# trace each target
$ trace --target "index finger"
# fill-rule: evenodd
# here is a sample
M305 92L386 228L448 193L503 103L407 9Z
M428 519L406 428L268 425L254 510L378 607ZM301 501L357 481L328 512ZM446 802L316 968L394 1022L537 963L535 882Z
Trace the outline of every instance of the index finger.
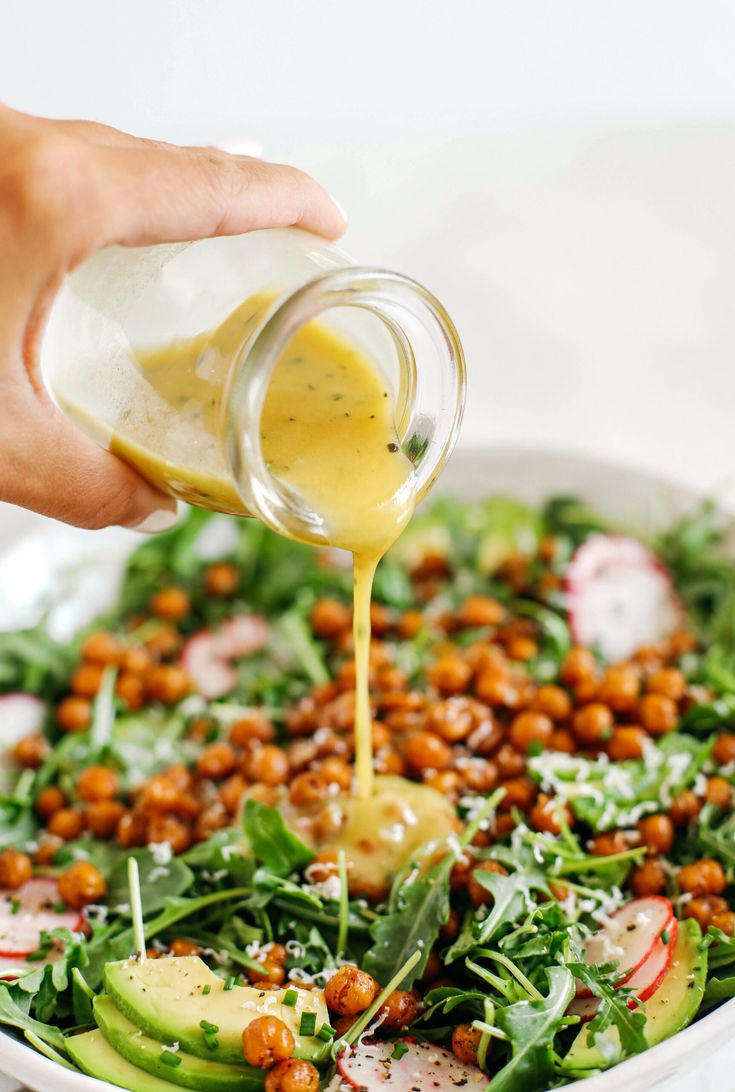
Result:
M263 228L296 226L334 240L343 233L347 222L343 212L326 190L307 174L291 166L269 163L253 158L230 155L210 148L194 149L154 146L108 146L95 149L95 165L106 211L108 242L132 245L182 241L219 235L232 235Z

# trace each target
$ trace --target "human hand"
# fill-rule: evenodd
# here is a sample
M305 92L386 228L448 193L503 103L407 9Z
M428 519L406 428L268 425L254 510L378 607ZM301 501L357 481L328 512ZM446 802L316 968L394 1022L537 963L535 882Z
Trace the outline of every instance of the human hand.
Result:
M120 459L98 447L71 424L53 404L42 383L38 367L38 351L45 318L64 275L98 249L111 244L140 245L236 234L267 227L298 226L333 239L345 228L344 215L322 187L295 168L227 154L211 148L187 148L141 139L93 122L44 120L19 113L0 105L0 499L90 529L117 523L147 531L161 530L175 522L175 502L151 486Z

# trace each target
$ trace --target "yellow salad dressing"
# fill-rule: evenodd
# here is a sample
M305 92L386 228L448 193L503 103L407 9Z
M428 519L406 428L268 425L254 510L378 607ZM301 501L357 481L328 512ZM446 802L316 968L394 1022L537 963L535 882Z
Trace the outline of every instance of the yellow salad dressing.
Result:
M373 578L378 561L406 526L414 507L410 462L400 447L395 430L393 397L374 363L322 323L311 321L296 333L275 365L261 417L261 450L271 472L322 518L327 542L354 553L354 633L356 672L356 771L360 797L368 801L373 795L372 731L368 686L370 642L370 603ZM141 378L109 447L139 469L149 480L189 502L236 514L249 514L230 479L223 452L223 393L232 361L243 339L255 330L271 301L264 295L246 300L217 329L138 355Z

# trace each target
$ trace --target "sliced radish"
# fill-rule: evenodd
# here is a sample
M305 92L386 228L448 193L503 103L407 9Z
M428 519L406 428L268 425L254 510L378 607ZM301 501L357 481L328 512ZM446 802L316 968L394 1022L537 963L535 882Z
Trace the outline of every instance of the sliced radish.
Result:
M477 1067L463 1064L449 1051L432 1043L409 1040L399 1040L405 1051L400 1058L393 1058L397 1042L373 1040L361 1043L351 1050L343 1053L338 1060L338 1070L349 1087L372 1090L386 1085L393 1092L410 1092L417 1089L440 1089L480 1087L480 1082L488 1079Z
M567 570L565 585L570 626L574 640L580 644L599 648L606 660L613 662L627 658L640 646L656 643L677 629L681 622L682 608L669 574L654 553L637 540L621 535L594 534L576 550Z
M591 995L583 997L580 996L573 998L566 1010L566 1015L575 1015L580 1017L581 1022L587 1022L593 1019L599 1009L600 999Z
M60 948L52 948L43 960L29 961L15 957L0 957L0 981L12 981L31 973L59 959L64 954Z
M199 692L208 700L220 697L232 690L238 678L230 661L250 655L259 650L266 644L271 634L270 627L265 619L257 615L240 615L230 619L217 631L201 630L187 641L182 656L182 664Z
M0 696L0 749L7 747L12 747L22 739L29 735L40 731L45 717L45 706L42 700L33 695L17 692Z
M662 896L648 896L632 900L612 913L602 927L585 941L584 958L587 965L600 965L617 962L619 976L618 985L624 985L648 958L664 930L671 932L671 926L675 919L674 909L670 900ZM581 984L576 991L579 997L591 996L590 991Z
M644 962L627 980L624 984L626 988L632 990L640 1001L644 1002L650 998L660 986L670 967L674 948L678 937L678 922L675 918L667 928L668 939L667 944L659 938L648 957Z
M85 927L85 919L78 911L72 910L57 911L53 907L60 900L56 880L48 878L33 878L16 891L0 890L0 958L23 960L29 953L38 950L41 932L61 928L79 931Z

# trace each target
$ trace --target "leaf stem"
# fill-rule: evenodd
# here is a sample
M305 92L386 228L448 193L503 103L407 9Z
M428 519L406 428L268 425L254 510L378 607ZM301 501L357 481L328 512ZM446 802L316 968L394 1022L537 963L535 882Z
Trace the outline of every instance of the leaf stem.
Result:
M405 978L421 958L421 951L417 949L405 962L386 986L379 994L373 1003L342 1037L336 1041L332 1050L332 1056L336 1058L345 1046L351 1046L361 1035L392 992L399 987Z
M338 872L340 884L339 923L337 942L337 959L342 958L346 950L349 930L349 894L345 851L341 848L338 852Z
M146 958L146 946L140 886L138 863L135 857L131 856L128 859L128 873L129 895L135 948L138 958L142 963Z

